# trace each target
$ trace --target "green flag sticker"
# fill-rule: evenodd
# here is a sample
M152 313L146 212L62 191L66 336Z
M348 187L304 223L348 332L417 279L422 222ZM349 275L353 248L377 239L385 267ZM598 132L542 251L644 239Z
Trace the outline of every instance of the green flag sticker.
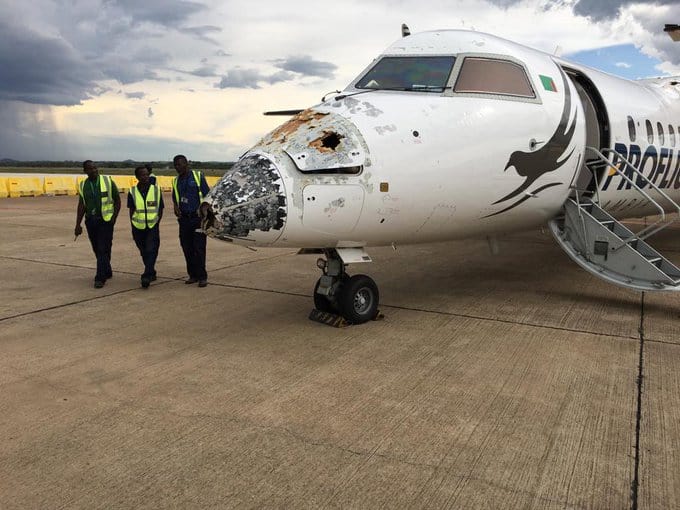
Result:
M543 86L545 90L554 92L558 92L555 84L552 78L547 76L541 75L539 75L540 78Z

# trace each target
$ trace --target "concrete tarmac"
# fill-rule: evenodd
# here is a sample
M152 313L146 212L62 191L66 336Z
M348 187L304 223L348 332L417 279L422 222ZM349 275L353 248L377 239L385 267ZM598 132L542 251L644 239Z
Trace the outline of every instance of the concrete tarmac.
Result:
M370 274L379 285L384 320L338 329L310 321L311 293L319 273L313 256L298 256L292 249L249 249L208 240L208 288L182 284L186 273L172 214L162 221L158 279L147 291L138 284L142 266L124 210L116 227L112 261L114 276L102 290L92 288L95 260L85 234L73 242L76 197L0 199L0 509L51 508L595 508L680 508L680 295L672 293L636 293L601 282L568 259L546 231L512 235L500 241L501 254L492 256L484 240L369 250L375 262L350 270ZM677 228L657 235L650 244L680 263Z

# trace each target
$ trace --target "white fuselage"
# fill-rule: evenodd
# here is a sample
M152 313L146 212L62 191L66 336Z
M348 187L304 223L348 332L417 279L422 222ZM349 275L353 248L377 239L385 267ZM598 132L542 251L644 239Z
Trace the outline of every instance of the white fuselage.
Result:
M600 149L611 148L642 163L644 172L675 199L680 199L680 98L678 86L667 82L630 82L489 35L464 31L438 31L412 35L396 42L379 58L451 56L455 62L441 90L390 90L357 86L374 64L340 94L299 114L261 140L241 158L206 197L211 213L203 228L214 237L253 245L328 248L430 242L528 229L546 223L558 213L577 182L584 181L586 149L595 133ZM502 61L515 71L524 69L532 95L461 90L459 81L466 58L473 62ZM634 189L627 189L619 176L598 180L602 203L612 205L614 214L622 217L654 213ZM574 73L590 83L600 97L597 119L592 106L584 103L582 87L573 81ZM635 140L631 140L629 116L636 127ZM653 129L649 140L645 126L648 120ZM664 141L659 140L658 125L664 128Z

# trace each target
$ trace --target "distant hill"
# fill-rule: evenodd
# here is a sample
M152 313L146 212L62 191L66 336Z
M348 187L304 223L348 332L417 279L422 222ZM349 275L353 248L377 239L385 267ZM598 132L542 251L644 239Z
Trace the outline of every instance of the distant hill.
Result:
M0 159L0 167L25 168L82 168L82 161L19 161L8 158ZM126 169L130 169L150 163L154 169L170 169L174 171L172 161L137 161L130 159L122 161L96 161L97 166L101 168ZM232 167L235 162L218 162L212 161L208 162L196 161L190 161L190 167L203 170L226 170Z

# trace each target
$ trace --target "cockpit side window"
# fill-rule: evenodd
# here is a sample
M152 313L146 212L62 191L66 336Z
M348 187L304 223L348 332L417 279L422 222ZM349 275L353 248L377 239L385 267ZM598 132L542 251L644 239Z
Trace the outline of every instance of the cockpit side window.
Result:
M454 87L454 92L479 93L515 96L529 98L536 98L535 93L523 67L516 63L504 60L474 57L466 57L462 65Z
M406 57L393 57L387 56L380 59L356 84L354 88L361 89L392 90L442 93L445 88L455 61L455 56L428 56Z

